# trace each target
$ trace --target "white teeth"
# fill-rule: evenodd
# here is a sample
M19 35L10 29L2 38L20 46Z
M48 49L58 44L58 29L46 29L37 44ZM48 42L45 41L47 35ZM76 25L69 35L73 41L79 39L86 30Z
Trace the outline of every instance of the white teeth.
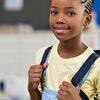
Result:
M71 30L69 29L55 29L56 32L60 33Z
M55 30L60 33L66 30Z

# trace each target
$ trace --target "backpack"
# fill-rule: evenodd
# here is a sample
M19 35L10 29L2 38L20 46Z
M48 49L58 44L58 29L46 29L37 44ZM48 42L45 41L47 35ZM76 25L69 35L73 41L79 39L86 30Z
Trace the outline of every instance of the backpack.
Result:
M71 81L74 86L79 86L77 85L81 86L85 81L90 71L92 65L96 60L99 56L100 58L100 50L94 50L94 53L91 54L82 66L79 70L74 76ZM52 46L51 46L47 48L44 53L41 60L40 65L43 65L45 62L48 56L48 55L52 48ZM83 100L89 100L89 99L85 93L81 90L80 91L80 96L82 99ZM40 82L41 82L41 87L43 91L43 84L42 83L43 79L43 75L45 70L42 66L43 70ZM95 100L97 100L95 96L94 99Z

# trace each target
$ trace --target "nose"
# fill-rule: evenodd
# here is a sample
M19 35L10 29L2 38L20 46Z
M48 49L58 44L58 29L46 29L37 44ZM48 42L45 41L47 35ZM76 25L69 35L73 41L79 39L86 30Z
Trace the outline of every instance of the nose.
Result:
M65 22L65 16L63 14L59 14L57 17L56 23L59 24L64 24Z

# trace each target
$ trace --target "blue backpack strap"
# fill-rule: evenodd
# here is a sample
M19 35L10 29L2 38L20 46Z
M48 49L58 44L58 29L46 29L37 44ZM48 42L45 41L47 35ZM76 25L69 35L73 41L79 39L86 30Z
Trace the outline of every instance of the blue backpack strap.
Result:
M45 51L41 60L40 65L42 65L43 72L42 73L41 80L40 80L42 91L43 89L43 83L42 85L43 81L43 76L45 69L43 68L43 64L44 64L50 51L52 47L51 45L50 47L48 47Z
M95 53L92 53L82 66L72 79L71 81L75 87L76 86L79 85L81 81L86 74L88 72L92 65L99 56Z
M79 85L80 86L80 83L81 85L83 84L87 77L84 76L88 75L89 70L90 70L92 65L99 56L98 54L95 53L92 53L72 79L71 81L74 86L78 86ZM80 91L80 96L81 96L82 100L89 100L88 97L86 95L82 90ZM81 82L83 82L81 83ZM84 77L85 77L85 78ZM84 80L83 80L84 79Z
M94 50L94 52L100 56L100 50Z

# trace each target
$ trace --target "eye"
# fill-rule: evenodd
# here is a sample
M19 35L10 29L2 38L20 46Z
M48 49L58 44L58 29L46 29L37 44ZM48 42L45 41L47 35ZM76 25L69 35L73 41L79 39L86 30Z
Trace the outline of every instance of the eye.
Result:
M67 15L70 17L75 15L76 14L72 11L68 11L70 12L67 12Z
M59 13L56 11L50 11L50 14L53 15L57 15Z

